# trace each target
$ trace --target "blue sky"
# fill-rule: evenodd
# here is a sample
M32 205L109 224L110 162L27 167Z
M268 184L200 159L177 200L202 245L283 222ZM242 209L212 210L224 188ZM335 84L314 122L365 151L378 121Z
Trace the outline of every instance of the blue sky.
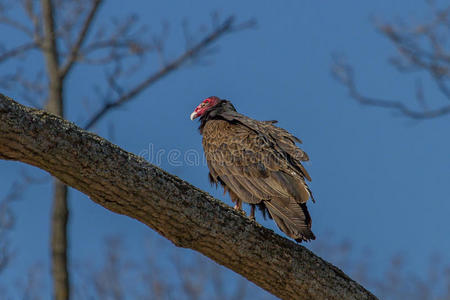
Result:
M329 76L333 53L344 54L355 67L358 85L367 95L414 100L412 87L416 78L423 78L426 95L432 98L439 97L427 76L398 74L386 61L395 51L391 44L375 30L370 16L392 21L397 17L419 21L430 14L423 1L241 1L173 1L135 1L125 8L120 0L105 4L97 20L104 21L110 16L123 16L128 12L138 13L142 22L149 25L152 30L159 31L163 20L169 22L171 31L167 52L168 59L184 51L181 27L182 19L188 19L193 30L203 24L210 25L210 12L217 11L223 17L233 13L240 20L255 18L258 24L257 28L232 34L219 41L219 52L210 57L207 65L184 68L153 86L124 108L108 115L94 130L108 139L107 124L113 123L115 130L113 142L128 151L139 154L152 145L157 150L179 149L183 153L191 149L202 153L198 124L189 120L190 113L205 97L214 95L231 100L241 113L260 120L279 119L279 124L302 139L304 148L312 160L305 165L313 179L311 184L317 203L309 205L313 221L313 230L319 240L331 231L336 239L349 239L355 247L371 249L377 266L384 265L395 253L406 253L411 270L421 273L426 267L430 254L440 253L448 262L450 250L449 200L450 143L447 130L449 117L420 122L407 119L382 109L362 107L349 98L345 89ZM114 214L95 204L80 193L72 190L70 200L72 210L71 227L71 259L75 261L101 253L104 237L118 234L125 237L130 255L143 256L142 243L149 235L150 230L132 219ZM14 210L17 214L17 224L12 237L13 247L18 251L14 263L15 269L7 273L11 278L24 271L32 262L39 261L48 264L50 184L43 184L27 188L21 201L14 204ZM68 101L67 117L74 122L89 114L80 106L80 99L88 99L93 106L97 100L90 90L101 73L90 67L79 67L71 74L66 93ZM208 184L206 166L173 166L163 159L160 166L229 203L228 198ZM4 196L25 165L1 161L0 166L0 197ZM2 40L15 41L16 36L3 31ZM261 221L266 226L280 232L271 221ZM33 174L44 174L30 167L25 168ZM158 67L148 62L148 72ZM6 70L2 64L0 74ZM18 97L12 91L7 94ZM179 254L187 253L180 249Z

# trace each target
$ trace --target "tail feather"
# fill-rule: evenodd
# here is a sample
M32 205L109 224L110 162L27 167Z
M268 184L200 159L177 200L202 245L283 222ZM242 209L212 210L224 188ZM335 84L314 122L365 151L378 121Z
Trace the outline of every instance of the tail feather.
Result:
M294 198L276 198L263 202L268 210L270 215L274 220L279 228L286 234L298 242L305 241L314 240L315 236L311 230L311 218L307 209L306 203L297 203Z

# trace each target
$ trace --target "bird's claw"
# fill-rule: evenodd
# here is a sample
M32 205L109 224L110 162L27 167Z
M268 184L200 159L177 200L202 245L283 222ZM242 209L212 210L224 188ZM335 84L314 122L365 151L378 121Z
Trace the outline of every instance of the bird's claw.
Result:
M246 212L241 208L236 205L235 204L234 208L237 212L245 216L246 216Z

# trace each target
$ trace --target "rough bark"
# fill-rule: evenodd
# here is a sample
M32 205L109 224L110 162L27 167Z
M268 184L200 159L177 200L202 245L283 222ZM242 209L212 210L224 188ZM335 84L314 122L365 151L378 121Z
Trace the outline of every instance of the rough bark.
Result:
M47 112L36 110L23 106L0 94L0 159L16 160L35 166L47 171L66 184L88 195L93 201L114 212L134 218L155 230L178 246L193 249L240 274L271 293L283 299L377 299L373 295L338 269L300 245L278 235L243 216L226 205L177 177L116 146L94 134L82 130L73 124Z

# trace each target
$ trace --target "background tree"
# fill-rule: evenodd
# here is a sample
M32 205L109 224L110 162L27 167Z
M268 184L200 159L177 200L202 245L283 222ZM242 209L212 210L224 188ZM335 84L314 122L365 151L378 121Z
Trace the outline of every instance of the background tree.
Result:
M25 35L27 39L21 44L13 47L4 40L0 48L0 64L12 59L19 63L34 50L42 54L42 69L38 69L36 75L31 75L34 71L17 67L15 73L3 74L0 83L5 89L20 89L22 96L37 107L45 107L48 111L64 118L67 105L65 89L68 83L67 79L73 68L80 64L96 65L105 69L107 85L103 88L103 104L86 120L86 128L91 128L107 113L134 99L143 91L156 82L185 64L205 57L211 49L210 45L225 34L252 26L253 22L236 24L232 16L221 22L215 14L212 19L213 23L212 30L195 41L190 33L186 30L186 50L173 59L166 60L164 43L167 33L164 28L160 35L150 35L134 16L123 17L112 22L112 25L96 25L95 20L104 1L100 0L66 1L43 0L39 2L31 0L3 2L0 11L0 24ZM51 235L52 271L54 282L54 295L56 299L69 299L70 289L68 263L68 245L67 228L69 215L67 186L55 179L54 184ZM152 52L160 58L160 67L136 80L133 84L126 85L124 79L141 70L143 60ZM20 9L27 14L28 20L19 20L11 14Z

